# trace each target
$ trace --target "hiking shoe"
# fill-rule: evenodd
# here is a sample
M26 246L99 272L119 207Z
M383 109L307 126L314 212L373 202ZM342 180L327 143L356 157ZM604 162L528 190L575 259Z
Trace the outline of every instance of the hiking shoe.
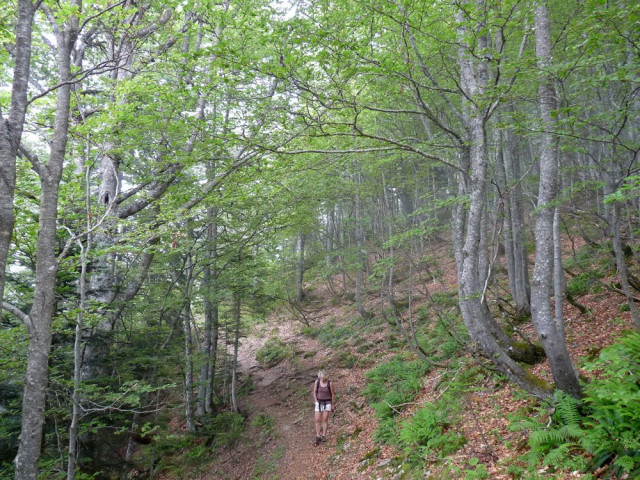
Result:
M320 441L322 442L326 442L327 438L326 440L326 436L322 436Z
M321 437L317 436L316 437L314 441L314 445L319 445L321 441Z

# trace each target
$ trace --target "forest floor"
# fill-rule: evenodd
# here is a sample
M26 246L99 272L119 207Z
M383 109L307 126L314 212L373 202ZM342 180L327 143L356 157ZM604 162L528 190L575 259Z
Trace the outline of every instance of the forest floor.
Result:
M201 480L251 479L288 480L318 479L400 479L402 474L392 460L398 453L394 448L374 443L374 433L377 423L373 409L368 406L362 394L366 372L376 365L369 363L341 369L336 358L341 352L329 349L310 336L301 334L303 322L281 313L241 343L240 367L243 374L252 378L254 387L249 395L241 399L241 409L248 419L244 440L234 449L218 451L212 463L197 477ZM485 381L471 390L464 400L462 419L456 426L467 439L465 446L433 470L425 463L424 478L455 479L451 465L468 466L468 460L473 457L486 466L491 480L512 478L506 471L506 465L527 449L526 433L510 431L506 415L536 402L507 382L496 383L495 375L487 375ZM620 310L625 298L606 290L601 293L584 295L579 299L592 313L582 315L574 306L566 305L565 316L568 347L574 361L598 352L632 325L628 313ZM319 368L327 370L337 392L337 407L330 420L327 442L316 446L312 443L315 437L312 389ZM312 300L305 306L308 318L314 328L332 320L336 326L345 325L357 315L351 302L338 302L325 286L315 286ZM295 347L295 356L271 368L258 365L255 354L271 336ZM401 414L410 415L414 408L437 399L447 387L439 381L443 371L435 368L424 379L423 388L413 407ZM455 267L452 262L440 266L440 278L421 277L421 289L455 291ZM367 338L367 358L382 362L389 354L384 347L390 328ZM251 422L262 414L273 418L273 428L267 430ZM537 374L549 378L548 367L544 361L532 370ZM398 296L406 295L408 286L399 283L395 290ZM366 306L373 311L379 301L372 296ZM564 478L583 478L579 472L570 472ZM542 471L539 478L561 478ZM415 289L415 301L419 303L419 289ZM532 327L523 327L529 334L533 335Z

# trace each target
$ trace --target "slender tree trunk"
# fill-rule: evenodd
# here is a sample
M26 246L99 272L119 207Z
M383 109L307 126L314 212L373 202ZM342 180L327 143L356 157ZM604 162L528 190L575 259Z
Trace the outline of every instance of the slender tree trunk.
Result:
M297 244L296 281L296 300L299 304L303 301L304 297L303 281L304 273L305 262L304 261L305 254L306 234L299 234L297 240Z
M536 245L536 257L532 285L532 319L548 359L556 387L578 398L581 393L579 382L568 352L565 339L557 327L550 303L554 259L553 222L555 208L552 203L556 200L558 167L557 156L557 142L553 134L556 124L552 115L557 106L556 94L550 75L543 75L539 88L540 109L545 132L543 132L540 159L540 180L535 231ZM537 4L535 18L536 42L536 53L540 70L544 72L549 68L551 60L551 38L548 13L545 1ZM556 302L561 302L563 298L556 298Z
M196 431L194 410L193 393L193 358L192 351L193 345L191 326L191 313L190 300L186 300L182 314L183 318L184 334L185 390L185 417L188 431L192 433Z
M120 480L127 480L129 472L131 468L131 460L133 456L135 447L134 439L132 433L137 431L139 423L140 418L140 414L137 410L135 413L134 411L132 422L131 420L130 434L128 435L126 451L125 452L124 461L121 468Z
M78 242L81 252L81 271L78 288L79 292L79 296L78 313L76 323L74 345L74 366L71 421L69 429L68 457L67 472L67 480L74 480L78 454L78 443L79 427L81 416L81 397L80 393L81 377L81 372L83 360L82 343L84 324L84 316L86 305L86 289L87 257L91 248L91 238L89 234L86 247L83 247L82 243ZM91 218L88 199L87 200L87 231L91 230ZM87 181L87 194L89 194L88 185ZM89 177L89 171L87 171L87 180Z
M234 337L233 344L233 354L231 382L231 408L233 412L238 413L239 411L236 393L238 360L239 342L240 332L241 310L241 301L239 293L235 292L233 300L234 304L233 318L234 320L234 329L233 333Z
M361 176L358 170L355 175L356 177L357 190L354 201L355 224L355 228L354 232L356 248L356 257L357 259L355 275L355 297L357 312L363 317L367 317L368 313L365 309L363 303L364 273L366 254L364 250L364 238L362 212L362 200L360 192Z
M612 218L613 240L612 238L614 252L616 260L618 274L624 294L625 294L635 328L640 331L640 316L631 291L628 274L626 259L623 251L620 233L620 206L617 202L613 207Z
M35 480L37 476L45 416L46 393L48 378L48 364L51 345L51 324L56 308L56 280L59 264L55 255L59 188L63 167L68 136L71 86L68 82L71 76L70 67L70 54L78 32L78 19L73 16L67 20L63 31L57 25L53 25L57 40L57 59L58 79L61 86L57 89L54 127L49 160L46 165L40 163L36 166L40 178L41 188L38 237L36 249L36 273L33 306L29 314L30 323L28 327L29 342L22 411L22 426L17 456L15 460L15 480ZM78 0L75 5L80 11L82 3Z
M6 266L14 225L14 197L16 182L16 157L21 141L27 106L27 94L29 85L33 18L35 9L32 0L19 0L18 5L14 56L13 77L11 91L11 104L8 117L6 119L0 108L0 309L3 304Z
M202 363L200 373L197 408L197 416L201 417L213 411L213 385L215 374L219 325L218 312L218 297L217 244L217 207L213 206L208 209L209 224L207 228L207 264L204 268L204 289L205 293L204 304L205 315L204 336L202 346Z
M504 178L505 191L503 199L505 203L504 208L505 219L504 230L505 251L511 292L516 309L517 315L529 315L531 310L530 303L530 289L527 254L525 248L523 237L524 221L522 202L522 189L520 183L520 171L518 158L514 144L514 135L509 129L501 131L500 152L496 169Z

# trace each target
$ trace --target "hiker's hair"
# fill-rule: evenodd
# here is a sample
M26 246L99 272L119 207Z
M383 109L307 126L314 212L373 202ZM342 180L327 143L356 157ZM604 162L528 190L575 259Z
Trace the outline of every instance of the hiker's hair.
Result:
M326 374L325 370L320 370L318 373L318 377L319 379L325 377L326 379Z

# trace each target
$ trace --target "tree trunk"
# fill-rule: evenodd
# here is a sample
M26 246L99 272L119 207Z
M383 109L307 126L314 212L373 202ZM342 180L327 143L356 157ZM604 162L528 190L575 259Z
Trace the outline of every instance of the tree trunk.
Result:
M526 316L530 314L530 287L527 255L523 238L524 220L522 201L522 189L520 183L520 170L518 156L515 149L513 132L508 129L501 132L500 151L497 168L498 172L504 172L504 186L508 189L503 196L505 220L504 231L505 251L511 292L515 307L518 315Z
M32 0L18 0L18 15L16 27L16 37L11 98L11 104L8 118L5 118L0 109L0 307L3 303L6 265L14 227L14 197L16 182L16 157L21 141L27 106L27 96L30 74L32 31L34 12L34 6Z
M29 314L30 323L28 327L29 342L22 411L22 425L18 451L15 461L15 480L35 480L38 472L38 462L41 451L48 376L48 363L51 345L51 324L56 308L56 277L59 265L55 255L59 185L62 174L68 134L70 106L71 84L67 83L71 76L70 69L70 54L78 32L78 19L72 16L66 21L65 30L60 31L58 25L53 25L57 40L57 59L58 79L61 86L56 91L56 111L49 160L46 165L42 164L37 165L41 186L38 239L36 249L36 273L33 306ZM77 0L76 5L81 10L81 2Z
M506 375L517 385L535 395L542 397L549 397L550 393L529 381L529 374L525 371L508 355L503 342L509 343L510 339L500 329L482 299L483 283L479 270L480 266L481 229L485 227L482 222L486 201L486 189L488 162L485 127L486 115L478 106L469 102L465 107L465 117L469 131L468 149L464 145L460 151L460 169L458 193L469 197L469 206L465 216L464 206L456 207L456 213L458 217L454 220L455 244L454 248L458 270L458 280L459 302L463 319L471 337L479 346L482 352ZM479 64L465 47L469 33L464 25L466 21L463 12L459 10L459 61L461 76L461 86L467 99L475 99L483 94L486 83L486 65ZM478 0L478 7L484 6L482 0Z
M613 240L612 238L614 252L616 260L618 274L624 294L625 294L635 328L640 331L640 317L630 287L626 259L623 251L620 233L620 205L616 202L612 210L612 219Z
M201 417L213 411L213 385L215 374L219 325L218 312L219 305L218 294L217 247L217 207L213 206L208 209L207 246L207 263L204 268L204 289L205 293L204 304L205 315L204 336L202 346L202 363L200 373L197 408L196 416Z
M185 417L188 432L195 433L196 429L195 424L193 393L193 365L192 346L191 315L190 301L188 299L182 312L183 319L184 335L185 389Z
M356 187L357 191L354 200L355 228L354 233L356 248L356 258L355 285L355 299L357 311L361 316L366 318L369 314L365 309L363 303L364 273L366 252L364 250L364 238L362 212L362 200L360 192L361 176L359 171L355 173Z
M237 413L239 412L236 395L237 373L240 330L241 312L241 301L239 293L234 292L233 300L234 304L233 316L234 324L233 354L231 382L231 411Z
M303 281L304 273L305 261L304 263L305 252L306 234L299 234L297 240L297 244L296 281L296 300L299 305L303 301L304 297Z
M90 235L84 248L82 243L78 242L81 252L81 272L78 286L79 296L78 313L76 323L74 343L74 371L73 378L72 411L69 432L67 476L67 480L74 480L76 466L78 455L78 444L79 426L81 415L81 397L80 393L82 358L82 342L84 323L84 316L86 305L86 285L87 263L87 256L91 248ZM89 205L87 205L87 232L91 227L91 218L89 214ZM87 172L87 179L90 173Z
M556 124L552 114L557 107L556 93L550 75L544 75L539 86L539 94L540 108L544 131L542 138L540 158L540 179L535 230L536 254L532 285L532 319L548 359L556 387L576 397L580 397L581 391L575 370L568 353L565 338L558 329L550 305L551 290L554 259L553 222L555 208L552 203L556 200L558 167L557 158L557 143L553 134ZM536 54L540 70L544 73L551 64L551 38L548 13L545 3L539 3L536 8L535 19L536 43Z
M554 282L555 316L556 325L561 336L565 337L564 321L563 314L563 300L565 296L566 284L564 276L562 256L562 247L560 227L560 219L559 210L557 207L554 212L553 227L554 251L554 270L553 274Z

